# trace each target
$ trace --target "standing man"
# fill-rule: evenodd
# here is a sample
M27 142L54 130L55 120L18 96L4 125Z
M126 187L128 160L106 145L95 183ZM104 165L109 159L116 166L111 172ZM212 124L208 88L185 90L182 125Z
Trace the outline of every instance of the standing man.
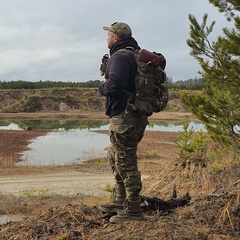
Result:
M118 51L127 47L139 50L140 48L137 42L132 36L131 28L125 23L119 22L115 22L109 27L103 27L104 30L108 31L107 44L110 51L110 58L107 65L105 76L105 80L99 87L100 94L106 97L106 115L110 117L110 124L109 131L111 144L108 151L108 158L109 164L113 172L115 179L115 183L116 194L114 199L108 204L100 205L100 209L104 212L118 212L118 215L110 217L110 222L116 223L131 220L143 220L143 215L140 208L140 192L142 188L141 175L138 169L137 158L137 147L143 136L146 127L148 123L148 118L143 112L135 111L128 107L129 97L135 90L135 78L137 71L137 66L134 54L129 51Z

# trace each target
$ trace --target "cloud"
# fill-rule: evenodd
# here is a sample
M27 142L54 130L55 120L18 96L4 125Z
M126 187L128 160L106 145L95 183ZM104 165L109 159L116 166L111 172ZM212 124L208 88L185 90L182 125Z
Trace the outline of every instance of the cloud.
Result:
M221 29L226 23L225 19L208 1L190 0L176 1L172 0L166 1L161 0L141 1L134 0L130 1L124 0L118 2L107 0L95 1L73 0L69 1L61 0L43 0L39 1L25 0L0 0L1 5L0 14L0 81L6 81L23 79L29 81L47 80L76 81L100 80L99 67L102 55L108 52L106 41L107 33L101 28L116 21L126 21L132 28L134 36L141 47L153 51L161 52L167 57L167 74L175 80L199 77L197 73L199 67L196 61L189 54L190 50L185 41L189 36L189 27L188 14L190 13L196 16L200 22L203 14L208 12L210 20L217 20L216 29L213 35L213 39L221 33Z

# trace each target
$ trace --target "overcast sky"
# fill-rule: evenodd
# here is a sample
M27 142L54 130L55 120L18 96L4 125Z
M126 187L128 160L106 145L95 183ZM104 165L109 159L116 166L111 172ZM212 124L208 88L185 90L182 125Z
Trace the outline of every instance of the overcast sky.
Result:
M216 19L216 24L212 35L213 41L221 32L222 27L226 26L226 21L223 15L206 0L151 0L147 1L139 0L124 0L118 1L108 0L0 0L0 81L22 80L31 81L45 80L83 82L91 80L102 80L99 69L102 56L109 51L106 42L107 32L101 28L110 25L117 20L128 23L132 27L133 36L142 48L152 51L160 52L165 55L167 62L166 72L174 81L200 77L197 72L199 68L195 59L189 55L190 49L186 44L186 40L189 36L189 26L188 13L194 14L200 22L204 13L209 13L209 23Z

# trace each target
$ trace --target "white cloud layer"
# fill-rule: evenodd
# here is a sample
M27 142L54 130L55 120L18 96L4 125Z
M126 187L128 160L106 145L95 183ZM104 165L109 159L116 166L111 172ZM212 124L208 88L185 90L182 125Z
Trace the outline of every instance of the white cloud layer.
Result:
M99 73L99 67L102 55L108 52L106 41L107 33L102 30L102 26L107 26L116 21L122 21L127 23L131 26L134 37L142 48L163 53L167 60L166 74L176 80L200 77L197 72L199 67L195 59L189 55L190 50L185 41L189 36L189 27L188 14L193 14L200 22L204 13L209 13L209 25L213 19L217 21L212 36L213 40L222 33L221 28L227 24L224 16L206 0L183 0L179 1L173 0L166 1L162 0L152 0L148 1L134 0L129 1L125 0L117 1L103 0L99 1L93 0L40 0L0 0L0 81L22 80L33 81L46 80L84 82L90 80L102 79Z

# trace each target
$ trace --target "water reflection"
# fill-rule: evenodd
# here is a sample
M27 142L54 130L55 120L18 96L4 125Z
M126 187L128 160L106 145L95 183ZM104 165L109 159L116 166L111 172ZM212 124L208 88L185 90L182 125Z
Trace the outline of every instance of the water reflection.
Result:
M25 129L30 126L32 129L37 130L43 129L46 130L52 130L71 131L87 129L88 130L107 130L109 126L109 121L105 120L86 120L80 119L82 120L56 119L49 119L41 120L43 119L33 120L0 120L0 129L7 130L21 130ZM183 126L181 122L173 122L167 121L169 122L159 121L150 121L148 127L147 125L147 130L160 131L165 131L176 132L181 131ZM190 122L189 128L193 128L195 132L201 130L205 131L204 125L202 123Z
M79 119L47 119L17 119L11 120L6 119L8 120L0 120L0 129L20 130L30 126L32 129L37 130L43 129L46 130L57 130L61 129L66 131L76 129L84 129L99 128L104 125L108 124L109 121L105 120L99 120Z
M181 123L177 124L169 123L163 124L165 123L159 124L153 123L152 125L151 121L147 127L147 130L161 131L172 132L178 132L182 130L183 129L183 125ZM202 123L190 122L189 125L188 129L192 129L195 131L193 132L206 131L204 125Z
M106 155L106 148L110 144L108 136L104 134L99 134L85 130L77 130L73 131L63 131L51 132L44 136L39 137L34 140L29 146L30 150L23 152L22 161L16 164L19 165L32 165L36 166L55 165L66 165L80 163L88 159L102 157Z
M18 124L12 123L8 124L10 125L6 125L0 126L0 131L1 129L4 130L22 130L22 128L20 128Z
M82 120L52 119L48 120L0 120L0 129L15 130L21 130L29 126L33 129L47 129L51 131L48 134L37 138L28 146L30 150L23 152L22 161L16 164L18 165L29 165L33 166L52 165L64 165L77 163L81 163L86 160L93 158L106 156L106 152L105 150L110 144L108 135L104 134L100 134L90 131L93 130L108 130L109 126L109 122L105 120ZM160 121L151 121L147 127L147 130L154 131L165 131L176 132L181 131L183 127L181 123L172 123ZM193 128L196 131L205 130L203 124L199 123L191 122L189 128Z

